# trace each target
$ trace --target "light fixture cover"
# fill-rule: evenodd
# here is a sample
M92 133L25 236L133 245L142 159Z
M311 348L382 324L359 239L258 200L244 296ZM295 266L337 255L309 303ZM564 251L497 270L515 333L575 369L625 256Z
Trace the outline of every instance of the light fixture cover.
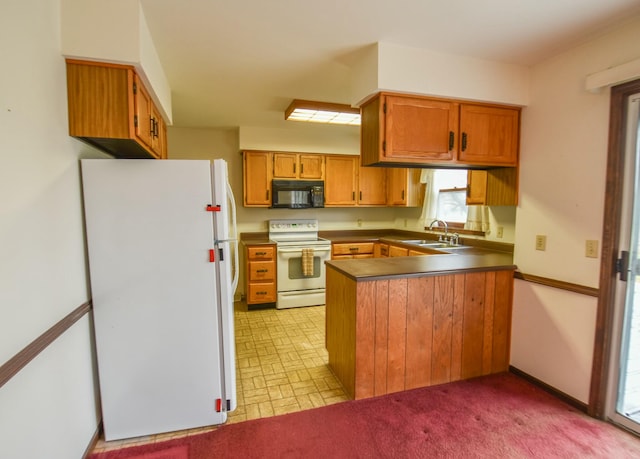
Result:
M295 99L285 111L285 120L290 120L333 124L360 125L360 110L345 104L332 103L302 100Z

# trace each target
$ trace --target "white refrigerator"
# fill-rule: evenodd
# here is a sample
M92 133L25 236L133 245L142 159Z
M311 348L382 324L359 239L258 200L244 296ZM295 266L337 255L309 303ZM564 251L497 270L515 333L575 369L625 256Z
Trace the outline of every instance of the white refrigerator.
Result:
M233 296L237 283L238 266L235 227L235 208L225 161L93 159L81 161L82 179L98 369L105 439L114 440L224 423L228 412L236 409L236 395Z

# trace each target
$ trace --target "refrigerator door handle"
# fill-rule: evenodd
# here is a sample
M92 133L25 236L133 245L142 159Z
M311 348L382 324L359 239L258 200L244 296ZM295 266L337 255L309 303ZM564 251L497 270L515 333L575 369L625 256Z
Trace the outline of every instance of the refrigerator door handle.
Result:
M232 284L232 295L236 290L238 285L239 277L239 258L238 251L237 232L236 211L236 207L235 200L232 189L228 180L227 180L226 184L227 192L227 196L230 203L231 215L230 227L233 231L230 236L232 236L234 257L234 270Z

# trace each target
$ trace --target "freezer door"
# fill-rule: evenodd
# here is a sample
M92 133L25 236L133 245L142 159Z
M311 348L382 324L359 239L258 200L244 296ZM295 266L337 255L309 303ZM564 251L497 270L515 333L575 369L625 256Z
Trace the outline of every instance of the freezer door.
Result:
M209 161L102 160L82 160L82 172L97 353L105 436L109 440L159 433L221 423L226 420L226 412L216 412L217 399L223 399L223 380L219 331L224 327L219 316L216 264L210 261L210 250L214 248L213 215L206 210L211 201L211 178Z

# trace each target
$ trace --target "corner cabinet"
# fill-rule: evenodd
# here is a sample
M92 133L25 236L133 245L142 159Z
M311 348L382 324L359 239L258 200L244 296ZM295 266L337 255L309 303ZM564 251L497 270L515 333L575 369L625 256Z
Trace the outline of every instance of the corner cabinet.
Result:
M488 168L506 166L514 167L518 164L520 108L514 107L387 93L379 93L361 107L362 120L361 133L361 153L363 166L380 165L394 166L413 165Z
M67 91L69 119L69 135L77 138L118 158L150 158L163 159L167 157L166 138L166 124L133 66L67 59L66 63L67 77Z

